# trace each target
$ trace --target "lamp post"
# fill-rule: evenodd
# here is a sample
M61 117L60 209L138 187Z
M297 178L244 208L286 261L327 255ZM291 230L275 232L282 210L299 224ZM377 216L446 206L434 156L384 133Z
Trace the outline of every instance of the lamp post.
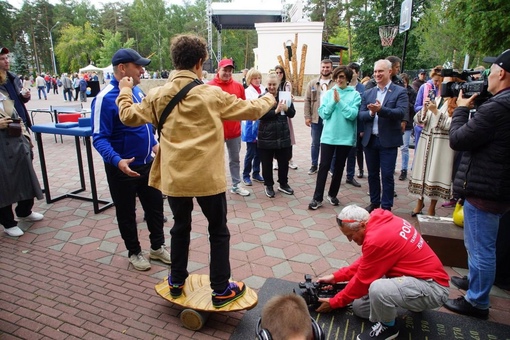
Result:
M52 30L61 22L57 21L51 28L47 29L49 28L45 25L39 20L38 19L38 23L45 27L48 31L50 39L51 50L52 54L52 59L54 75L55 75L59 74L57 72L56 61L53 43L52 32Z

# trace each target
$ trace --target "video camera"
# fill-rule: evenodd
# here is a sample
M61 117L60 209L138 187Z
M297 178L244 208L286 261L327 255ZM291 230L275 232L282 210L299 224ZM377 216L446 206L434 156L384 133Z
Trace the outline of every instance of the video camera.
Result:
M468 98L475 94L478 94L475 101L479 104L493 96L488 91L488 81L487 77L483 71L468 70L464 70L460 73L451 69L444 69L440 72L442 77L456 77L465 81L463 82L443 82L441 88L441 97L457 97L462 89L464 98ZM474 76L479 75L479 78Z
M300 294L304 299L310 309L314 310L320 306L319 298L330 298L334 297L337 293L344 289L346 285L345 283L335 284L312 282L312 276L309 274L305 274L305 281L299 283L299 287L301 290Z

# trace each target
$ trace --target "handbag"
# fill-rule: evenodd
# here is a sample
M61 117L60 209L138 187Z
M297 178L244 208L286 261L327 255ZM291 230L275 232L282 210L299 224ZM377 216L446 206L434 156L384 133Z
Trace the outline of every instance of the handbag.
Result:
M12 118L12 122L8 124L7 131L7 135L10 137L20 137L22 134L21 118Z
M456 204L455 207L453 214L453 220L454 224L460 227L463 227L463 200L461 199L459 199Z

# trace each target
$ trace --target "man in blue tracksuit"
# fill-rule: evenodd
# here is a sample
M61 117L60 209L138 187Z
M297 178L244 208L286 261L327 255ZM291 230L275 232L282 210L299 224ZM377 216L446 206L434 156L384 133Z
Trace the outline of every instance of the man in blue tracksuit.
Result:
M116 208L116 215L121 235L128 250L129 260L136 270L147 270L151 268L150 264L143 255L138 237L135 208L137 194L143 207L150 236L151 249L148 257L170 264L170 255L164 246L165 242L163 227L164 222L163 209L163 199L160 191L148 185L148 178L154 155L158 150L159 145L155 138L152 125L146 124L139 127L128 127L121 123L118 113L118 108L115 102L119 94L119 80L125 77L131 77L135 85L140 84L140 78L144 71L143 67L149 64L150 60L142 57L135 51L131 49L120 49L114 54L112 61L114 76L109 84L94 99L91 106L92 113L93 145L103 158L110 192ZM140 103L145 95L136 85L133 89L133 102Z

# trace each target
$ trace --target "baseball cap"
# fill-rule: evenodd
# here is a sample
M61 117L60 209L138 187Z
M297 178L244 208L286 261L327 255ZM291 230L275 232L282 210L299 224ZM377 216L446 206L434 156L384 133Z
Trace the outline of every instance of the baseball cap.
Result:
M505 71L510 72L510 49L508 49L502 53L497 57L487 57L483 59L484 62L497 64L499 66L505 70Z
M419 72L419 74L425 73L427 72L423 69L420 69Z
M0 54L8 54L10 53L8 49L6 47L0 46Z
M233 62L231 59L224 59L220 61L218 65L218 69L226 67L230 67L229 66L233 68L234 67Z
M124 48L119 50L112 56L112 66L116 66L122 63L133 63L142 66L146 66L150 64L151 60L143 57L136 51L130 48Z

